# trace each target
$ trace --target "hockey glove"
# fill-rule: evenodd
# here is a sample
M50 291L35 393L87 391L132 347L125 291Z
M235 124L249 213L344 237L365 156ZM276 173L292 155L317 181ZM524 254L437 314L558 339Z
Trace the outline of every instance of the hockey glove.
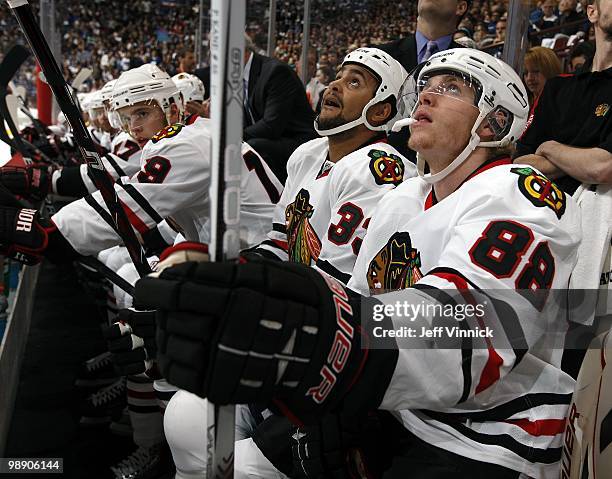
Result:
M131 308L120 310L118 317L119 321L107 328L104 333L116 369L123 375L131 375L144 373L153 378L160 377L156 366L154 362L157 351L155 336L156 325L155 320L155 312ZM208 261L208 250L207 245L193 242L184 242L168 248L161 255L154 276L164 269L189 260L194 261L199 260Z
M52 221L41 218L39 212L33 209L0 206L0 253L28 265L38 264L44 255L55 261L70 261L79 255L60 233Z
M51 176L46 167L37 167L33 166L28 168L8 167L4 167L0 169L0 182L14 194L38 201L44 199L50 191L51 185Z
M157 373L152 364L156 354L155 331L155 311L140 311L130 308L120 310L118 316L119 321L107 328L104 333L113 362L117 370L123 375L133 375L152 372L152 377Z
M371 413L356 416L342 414L328 414L315 423L294 429L291 436L291 443L293 462L293 472L291 476L297 479L367 479L377 477L382 477L384 469L390 465L390 458L380 452L391 449L384 437L390 435L383 430L383 426L376 411Z
M243 264L205 263L185 263L165 270L156 278L143 278L136 285L136 297L139 304L158 310L157 326L158 361L162 372L169 382L218 404L260 403L273 399L278 408L295 422L308 421L338 406L346 394L365 372L370 381L381 381L380 385L367 384L369 396L356 397L352 407L375 407L379 404L396 362L397 352L386 350L367 351L361 348L361 330L359 326L359 296L352 302L347 291L336 281L302 265L261 260Z

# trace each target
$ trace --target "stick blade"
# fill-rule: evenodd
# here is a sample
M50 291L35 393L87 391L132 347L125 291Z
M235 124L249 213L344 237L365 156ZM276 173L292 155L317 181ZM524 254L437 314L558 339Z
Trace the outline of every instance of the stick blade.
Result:
M31 54L29 50L22 45L16 44L9 50L0 65L0 86L6 87L23 63L28 59Z

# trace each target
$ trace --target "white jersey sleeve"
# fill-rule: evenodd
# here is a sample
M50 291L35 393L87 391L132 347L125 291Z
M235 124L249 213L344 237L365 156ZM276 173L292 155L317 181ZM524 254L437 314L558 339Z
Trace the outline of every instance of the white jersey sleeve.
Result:
M121 178L129 178L140 170L139 165L128 162L117 156L111 153L106 153L101 159L106 171L115 181ZM91 193L95 192L97 188L90 175L86 164L79 165L81 178L88 192Z
M208 193L210 178L210 135L207 129L196 127L197 123L187 126L176 124L163 130L147 143L142 153L142 165L140 171L130 179L118 181L115 185L115 190L131 224L138 233L143 234L170 215L179 224L188 240L208 242L208 237L201 237L208 230L204 227L208 217ZM119 243L120 239L114 229L112 220L98 191L66 206L52 218L61 233L80 254L91 254Z
M275 206L279 201L283 187L282 183L278 180L266 163L256 151L246 143L242 143L242 151L241 206L240 211L241 237L242 247L249 247L258 244L265 239L267 234L272 229L272 218L275 210Z
M330 172L329 198L331 215L328 229L321 238L321 250L315 266L346 284L349 282L360 247L367 230L371 216L382 198L404 180L416 176L416 167L392 147L386 143L378 142L359 149L342 158Z

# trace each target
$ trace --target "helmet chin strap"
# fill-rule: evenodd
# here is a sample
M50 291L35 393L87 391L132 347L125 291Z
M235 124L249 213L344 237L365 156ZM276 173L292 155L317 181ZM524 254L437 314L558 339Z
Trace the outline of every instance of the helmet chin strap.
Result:
M363 123L369 130L376 131L385 131L385 125L377 126L371 125L367 119L367 112L371 106L377 103L376 98L374 98L365 105L359 118L334 128L328 129L320 129L318 126L318 115L314 121L314 128L318 135L323 136L332 136L349 130Z
M480 143L480 137L474 131L467 145L461 153L445 168L441 171L435 174L425 173L425 162L417 152L417 169L419 177L426 182L430 184L437 183L446 177L464 162L467 158L476 148Z
M359 125L364 123L362 116L357 119L334 128L326 129L319 129L318 124L318 115L314 122L314 128L318 135L323 136L332 136L349 130Z
M448 166L438 173L433 174L429 173L425 174L425 162L417 152L417 170L419 177L429 184L437 183L446 177L461 165L478 146L487 148L504 146L504 142L496 141L482 141L480 137L477 133L477 129L490 112L481 112L475 122L471 132L470 140L464 149Z

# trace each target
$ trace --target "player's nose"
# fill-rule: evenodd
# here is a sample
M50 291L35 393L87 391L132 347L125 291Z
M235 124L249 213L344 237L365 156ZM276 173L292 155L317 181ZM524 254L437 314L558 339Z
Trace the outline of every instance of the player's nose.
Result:
M419 104L427 105L431 105L435 102L436 94L430 90L424 90L420 93L419 98Z

